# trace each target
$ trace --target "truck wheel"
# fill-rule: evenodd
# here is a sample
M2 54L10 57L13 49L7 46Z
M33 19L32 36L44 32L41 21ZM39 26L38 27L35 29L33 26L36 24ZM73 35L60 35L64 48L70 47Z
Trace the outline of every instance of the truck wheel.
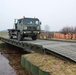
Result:
M12 39L14 39L12 38L14 37L9 35L9 38Z
M22 41L23 39L22 35L20 33L19 31L17 37L18 41Z
M32 38L32 40L36 40L37 39L37 35L33 35Z

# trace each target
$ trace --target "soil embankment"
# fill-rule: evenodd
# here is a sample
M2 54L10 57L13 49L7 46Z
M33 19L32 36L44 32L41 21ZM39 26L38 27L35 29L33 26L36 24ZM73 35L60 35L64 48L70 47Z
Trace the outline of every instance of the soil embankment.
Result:
M21 56L24 52L26 55L26 52L22 51L21 50L21 49L7 44L7 45L4 43L0 41L0 75L32 75L24 69L21 65Z

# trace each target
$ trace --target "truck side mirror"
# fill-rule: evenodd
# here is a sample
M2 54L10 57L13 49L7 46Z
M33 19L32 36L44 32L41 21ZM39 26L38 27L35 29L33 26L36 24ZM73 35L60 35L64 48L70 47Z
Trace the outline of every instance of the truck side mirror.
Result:
M40 24L41 26L41 21Z

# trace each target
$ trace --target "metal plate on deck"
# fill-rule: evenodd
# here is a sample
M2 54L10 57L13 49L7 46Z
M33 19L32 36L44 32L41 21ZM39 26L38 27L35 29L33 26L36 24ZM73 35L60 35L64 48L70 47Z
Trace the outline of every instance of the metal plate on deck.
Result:
M76 43L65 42L55 41L41 40L38 40L34 41L27 41L25 42L36 44L42 45L43 47L44 48L48 50L56 53L63 56L68 58L76 62Z

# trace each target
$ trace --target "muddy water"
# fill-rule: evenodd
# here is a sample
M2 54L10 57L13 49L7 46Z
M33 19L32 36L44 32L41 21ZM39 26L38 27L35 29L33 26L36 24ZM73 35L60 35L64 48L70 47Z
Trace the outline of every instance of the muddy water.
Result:
M31 75L31 73L30 73L24 69L21 65L21 56L22 54L26 54L26 52L19 48L9 45L6 46L2 45L4 46L0 47L0 75Z
M14 69L9 65L9 62L3 55L2 56L0 52L0 75L17 75Z

